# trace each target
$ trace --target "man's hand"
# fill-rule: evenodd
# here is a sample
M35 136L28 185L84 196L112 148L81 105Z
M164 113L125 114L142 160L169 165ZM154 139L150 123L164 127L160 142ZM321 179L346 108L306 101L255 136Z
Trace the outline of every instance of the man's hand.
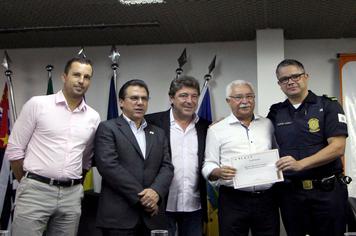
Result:
M211 173L209 177L210 180L214 181L218 179L227 180L232 180L236 174L236 169L232 167L228 166L223 166L219 168L215 168Z
M159 208L157 204L155 205L154 206L149 208L150 207L145 207L144 210L149 213L150 213L150 216L153 216L158 214L159 210Z
M296 171L300 171L304 169L304 167L301 162L296 160L291 156L285 156L281 158L276 162L277 169L284 171L289 170Z
M140 202L143 207L148 208L150 209L155 207L157 204L159 200L159 196L153 189L149 188L145 189L142 192L138 193L138 197L140 198Z
M24 159L18 159L20 160L16 160L10 161L10 164L13 172L18 182L20 182L22 177L26 174L25 173L23 169L23 163Z

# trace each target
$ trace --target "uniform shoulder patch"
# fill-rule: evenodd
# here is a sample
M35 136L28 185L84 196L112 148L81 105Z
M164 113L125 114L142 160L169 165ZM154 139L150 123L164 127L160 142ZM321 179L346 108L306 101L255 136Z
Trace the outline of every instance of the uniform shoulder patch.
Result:
M324 93L323 97L332 101L337 101L337 97L333 96L329 96L325 94Z
M275 111L282 107L283 103L281 102L274 104L270 107L271 112L272 111L274 110Z

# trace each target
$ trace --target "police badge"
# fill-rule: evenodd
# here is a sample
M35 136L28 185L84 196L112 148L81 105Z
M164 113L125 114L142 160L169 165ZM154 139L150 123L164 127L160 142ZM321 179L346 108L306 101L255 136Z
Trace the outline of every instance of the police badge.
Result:
M320 121L316 118L313 118L309 119L308 123L309 127L309 131L312 133L320 131L319 122Z

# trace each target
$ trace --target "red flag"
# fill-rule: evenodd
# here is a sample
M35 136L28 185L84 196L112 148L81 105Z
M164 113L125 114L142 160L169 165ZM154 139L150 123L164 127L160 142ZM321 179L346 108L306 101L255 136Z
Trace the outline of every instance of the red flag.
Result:
M0 135L0 149L5 149L7 144L8 138L9 129L8 124L8 113L9 109L8 92L8 88L6 83L5 85L1 101L0 105L2 116L1 116Z
M8 230L10 227L11 217L11 213L13 205L13 201L15 192L13 191L12 182L12 174L10 170L10 165L7 160L4 160L4 153L8 142L9 132L9 124L8 115L9 109L8 92L8 88L6 83L5 85L0 105L1 120L0 125L0 230Z

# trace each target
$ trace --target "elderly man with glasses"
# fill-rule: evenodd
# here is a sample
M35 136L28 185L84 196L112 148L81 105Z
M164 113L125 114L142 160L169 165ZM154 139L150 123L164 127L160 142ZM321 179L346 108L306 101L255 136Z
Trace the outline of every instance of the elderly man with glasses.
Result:
M337 101L324 96L318 96L308 89L309 76L305 71L304 66L296 60L286 59L277 66L276 73L279 85L287 97L285 101L272 106L268 115L274 125L275 135L279 148L281 158L277 163L277 167L284 172L285 181L277 186L280 199L280 205L283 222L289 236L314 235L333 236L344 235L346 228L345 212L347 205L347 189L346 184L348 180L342 175L343 169L340 157L344 154L346 137L348 136L346 120L343 109Z
M249 187L234 189L233 179L238 170L234 169L231 165L231 159L240 154L248 154L266 151L272 149L273 145L273 126L269 119L254 114L255 100L255 95L251 83L241 80L235 80L228 85L226 89L226 100L231 110L230 116L215 124L208 129L206 144L206 158L204 163L202 172L204 177L220 186L219 191L219 234L225 236L229 236L248 235L250 229L253 235L262 235L279 236L279 214L276 200L275 200L272 188L272 184L267 184Z

